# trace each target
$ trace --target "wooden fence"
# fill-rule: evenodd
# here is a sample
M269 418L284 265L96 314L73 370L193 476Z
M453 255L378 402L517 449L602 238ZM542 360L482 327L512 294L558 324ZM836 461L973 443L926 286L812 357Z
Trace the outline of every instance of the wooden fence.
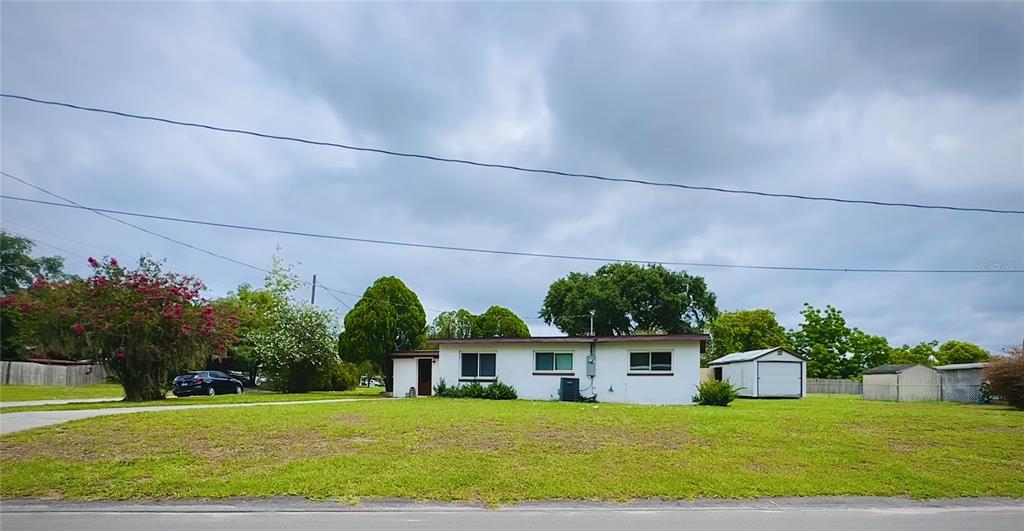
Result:
M106 383L107 379L107 373L101 365L55 365L26 362L4 361L0 363L0 377L3 384L14 384L60 386L79 386Z
M807 378L807 394L863 394L863 386L862 382L848 379L835 379Z

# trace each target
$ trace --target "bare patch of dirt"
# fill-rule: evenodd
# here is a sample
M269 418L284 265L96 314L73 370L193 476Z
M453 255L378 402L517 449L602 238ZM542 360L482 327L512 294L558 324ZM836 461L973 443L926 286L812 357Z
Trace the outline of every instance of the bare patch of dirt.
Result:
M627 447L660 451L673 451L706 446L706 441L694 436L681 427L669 427L641 430L618 426L602 426L586 431L566 428L562 426L544 423L536 423L526 426L505 424L493 422L480 422L441 430L433 429L421 429L417 434L421 440L417 448L440 450L493 451L508 450L521 446L541 446L552 452L594 452L613 447Z
M514 438L511 426L503 423L492 421L475 421L475 422L442 428L432 427L424 427L415 431L415 435L418 440L416 444L417 448L432 450L446 450L485 451L489 452L505 450L513 447Z
M359 413L341 413L329 416L330 423L353 425L357 425L361 426L370 423L366 415Z

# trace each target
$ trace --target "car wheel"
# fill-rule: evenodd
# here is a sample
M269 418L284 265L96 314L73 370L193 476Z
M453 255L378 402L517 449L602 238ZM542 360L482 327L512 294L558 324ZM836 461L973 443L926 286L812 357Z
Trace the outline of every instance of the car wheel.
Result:
M212 396L216 394L215 388L212 386L210 386L207 390L207 394L210 396Z
M235 394L242 394L243 392L243 388L240 384L239 386L236 386Z

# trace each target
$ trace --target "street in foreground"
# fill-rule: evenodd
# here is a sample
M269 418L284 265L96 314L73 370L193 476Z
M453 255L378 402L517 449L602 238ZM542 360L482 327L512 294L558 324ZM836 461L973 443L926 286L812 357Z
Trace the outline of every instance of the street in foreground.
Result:
M205 530L240 529L255 531L289 529L431 530L530 529L534 531L584 529L591 531L634 529L758 529L764 531L800 529L933 531L975 529L1018 531L1024 518L1024 502L1018 499L985 499L922 501L888 498L804 498L800 499L765 499L746 501L706 501L674 503L592 504L554 503L520 505L494 510L462 505L430 505L402 502L359 505L355 506L282 499L200 503L128 504L90 503L6 502L0 513L0 523L5 531L65 529L115 531L143 529L156 531L201 528Z

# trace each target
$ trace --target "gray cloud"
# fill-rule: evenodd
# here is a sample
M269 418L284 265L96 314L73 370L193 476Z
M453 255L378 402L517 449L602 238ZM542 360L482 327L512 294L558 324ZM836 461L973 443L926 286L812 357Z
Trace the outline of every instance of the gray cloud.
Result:
M233 126L412 151L683 182L854 197L1000 207L1024 205L1024 70L1021 4L688 4L684 5L54 4L3 4L2 90ZM141 123L2 101L3 169L83 202L95 205L283 228L454 245L664 260L854 267L961 268L1024 258L1024 224L1014 217L860 207L653 189L405 160ZM961 337L996 349L1024 335L1023 275L865 275L692 269L706 276L723 309L772 307L788 327L797 325L802 302L842 307L852 324L900 343ZM598 264L382 247L141 221L145 226L262 266L279 244L307 279L314 273L329 286L358 294L379 275L394 274L406 280L429 308L507 306L534 317L549 282L574 270L593 270ZM263 275L153 238L89 214L4 202L1 220L46 232L10 227L84 255L150 253L207 280L214 296ZM5 179L4 194L38 195Z

